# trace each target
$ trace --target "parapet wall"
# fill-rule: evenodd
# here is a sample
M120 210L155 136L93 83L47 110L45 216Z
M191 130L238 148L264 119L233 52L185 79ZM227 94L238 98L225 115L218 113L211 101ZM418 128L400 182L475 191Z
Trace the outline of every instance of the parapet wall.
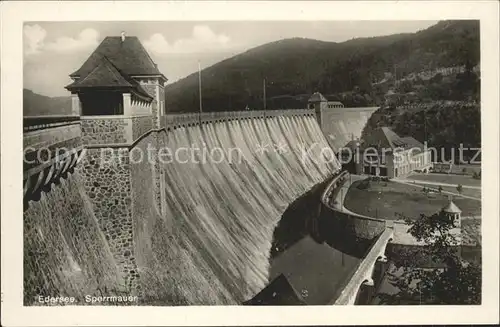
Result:
M73 171L82 150L81 131L79 124L79 117L71 116L45 116L43 117L25 117L23 122L24 126L23 143L24 150L23 165L23 193L25 210L29 201L34 200L39 200L42 190L50 190L52 183L60 183L60 177L65 178L69 172Z
M174 129L181 126L194 126L205 123L218 122L237 120L257 118L275 117L282 116L308 116L312 117L315 115L314 110L306 109L292 109L288 110L274 110L266 111L262 110L242 111L209 112L205 113L172 114L162 116L163 120L160 127L168 129L172 128Z

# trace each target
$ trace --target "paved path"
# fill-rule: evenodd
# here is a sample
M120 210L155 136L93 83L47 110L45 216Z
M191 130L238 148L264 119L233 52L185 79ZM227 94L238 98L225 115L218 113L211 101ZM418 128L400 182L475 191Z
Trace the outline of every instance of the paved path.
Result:
M423 188L426 186L416 185L419 184L431 184L426 182L424 183L419 183L415 181L413 184L413 180L397 179L392 179L392 181L403 184L419 187ZM480 200L482 199L474 197L448 191L442 190L441 193L448 194L461 197L470 199L478 201L482 201ZM451 184L436 183L432 183L432 185L450 186ZM433 190L437 190L437 188Z
M444 186L452 187L456 187L459 185L457 184L451 184L447 183L430 181L423 180L403 179L405 178L398 179L400 178L397 178L393 180L399 180L403 181L408 182L419 184L439 185ZM481 186L462 185L463 189L464 188L476 189L481 190Z
M349 174L349 176L338 192L336 197L332 204L332 207L337 210L344 213L351 215L358 216L363 216L358 214L351 211L344 206L344 201L350 187L354 182L367 178L366 176Z

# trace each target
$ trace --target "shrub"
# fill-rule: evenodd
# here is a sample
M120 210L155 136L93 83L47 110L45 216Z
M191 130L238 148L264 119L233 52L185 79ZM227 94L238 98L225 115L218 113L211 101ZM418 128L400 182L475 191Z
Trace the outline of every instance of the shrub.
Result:
M472 176L474 180L475 179L481 179L481 172L478 173L474 171Z
M357 186L358 189L363 190L368 189L370 186L370 179L366 179L366 180L361 181Z

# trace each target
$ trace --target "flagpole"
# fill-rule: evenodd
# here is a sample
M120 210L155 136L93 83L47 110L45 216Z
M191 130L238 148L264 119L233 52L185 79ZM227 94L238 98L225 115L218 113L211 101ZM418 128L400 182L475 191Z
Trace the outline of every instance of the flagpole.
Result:
M264 110L266 110L266 80L264 77L263 82L263 98Z
M201 115L202 109L202 102L201 85L201 66L200 61L198 61L199 81L199 111Z

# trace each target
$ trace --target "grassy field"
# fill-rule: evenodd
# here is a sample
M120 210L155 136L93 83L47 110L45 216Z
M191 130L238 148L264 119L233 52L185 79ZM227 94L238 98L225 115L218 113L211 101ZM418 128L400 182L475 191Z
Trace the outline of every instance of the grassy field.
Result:
M474 172L479 173L481 172L481 165L464 164L462 165L453 165L451 171L451 173L456 174L461 174L468 175L472 176Z
M461 193L462 195L474 197L480 199L481 197L481 189L463 188ZM458 193L456 187L444 186L442 186L442 190L445 191L454 193ZM421 187L425 187L430 188L434 190L437 190L439 186L431 184L424 184L420 183L415 185L420 185Z
M410 218L418 218L421 214L430 215L436 213L448 203L448 195L439 193L425 194L420 187L392 182L369 182L369 187L363 190L358 187L365 181L356 181L350 187L345 199L344 206L348 209L359 214L391 220L400 219L400 215ZM480 216L481 212L481 203L482 202L457 196L452 199L462 211L462 216Z
M459 185L457 184L472 186L481 186L481 180L472 178L472 176L466 175L458 175L436 174L414 174L407 177L405 179L412 180L427 181L441 183L454 184Z

